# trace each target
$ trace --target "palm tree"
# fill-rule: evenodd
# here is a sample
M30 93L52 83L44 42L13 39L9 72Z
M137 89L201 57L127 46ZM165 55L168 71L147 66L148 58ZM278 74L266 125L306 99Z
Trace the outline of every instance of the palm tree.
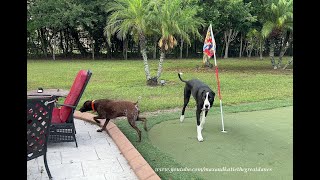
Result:
M267 10L267 19L263 26L262 31L262 33L264 37L268 37L270 42L270 45L269 50L270 48L269 55L271 60L272 66L276 69L281 66L281 63L282 57L292 41L293 23L293 1L291 0L279 0L275 3L272 3ZM284 40L282 44L285 46L281 48L281 50L278 65L276 65L274 58L275 39L278 35L279 36Z
M180 45L180 59L182 59L182 55L183 45L185 41L187 44L187 46L191 46L191 44L190 35L194 36L195 34L195 38L196 38L202 41L204 39L203 38L199 32L199 27L204 27L204 21L203 19L199 17L198 12L202 11L198 5L192 3L192 1L182 1L182 12L181 14L179 23L181 27L182 31L181 30L180 40L181 44Z
M145 73L147 81L151 79L146 49L146 38L148 19L148 14L149 12L147 8L148 0L115 0L115 1L107 4L108 9L107 10L108 13L111 13L107 20L107 25L105 28L105 34L108 39L108 43L111 44L110 39L111 35L116 34L118 38L126 39L127 34L132 34L136 42L139 42L140 50L143 58L144 68Z
M190 44L190 37L188 33L194 34L201 39L201 36L198 30L199 27L203 22L202 18L195 16L197 15L198 7L192 1L188 2L181 0L152 0L151 5L153 14L151 15L153 24L153 29L154 33L159 34L161 37L158 43L160 50L160 56L158 68L157 75L154 79L156 82L160 77L162 72L163 66L163 62L165 58L165 54L174 48L177 44L176 36L180 36L184 41Z

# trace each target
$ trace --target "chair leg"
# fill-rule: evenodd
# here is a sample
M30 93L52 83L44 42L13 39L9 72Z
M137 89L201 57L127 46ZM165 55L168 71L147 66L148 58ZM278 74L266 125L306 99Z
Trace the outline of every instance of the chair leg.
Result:
M76 130L75 132L75 126L73 126L73 130L74 134L73 132L73 137L75 141L76 145L76 147L78 147L76 138L75 134Z
M74 138L76 145L76 147L78 147L76 137L75 139L75 135L74 134Z
M50 180L52 179L52 178L47 162L46 154L45 152L43 156L44 158L44 162L47 173Z
M76 145L76 147L78 147L76 138L75 133L76 135L76 131L75 126L73 121L72 129L73 127L73 137L75 141Z

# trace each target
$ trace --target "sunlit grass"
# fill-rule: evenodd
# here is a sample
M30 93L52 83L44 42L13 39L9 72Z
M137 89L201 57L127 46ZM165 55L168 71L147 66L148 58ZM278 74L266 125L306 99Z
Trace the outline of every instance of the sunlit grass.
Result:
M69 90L77 73L81 69L90 69L93 74L79 103L80 104L89 99L98 99L102 98L121 99L136 101L141 95L140 108L142 112L181 107L183 103L183 93L184 83L180 81L177 75L180 71L184 73L182 77L186 80L193 78L197 78L208 84L216 93L216 100L213 106L219 106L217 84L214 69L201 68L202 60L198 59L185 59L181 60L165 59L163 66L163 72L161 78L167 82L164 86L151 87L146 86L145 74L142 60L58 60L54 61L50 60L28 60L27 67L27 89L30 90L40 87L47 88L57 88ZM288 70L273 70L270 61L267 59L262 60L256 59L218 59L219 75L223 103L227 105L276 99L286 99L293 96L293 78L292 71ZM155 77L158 64L158 60L149 60L151 75ZM195 101L191 99L188 107L195 107ZM283 63L286 63L289 58L285 58Z

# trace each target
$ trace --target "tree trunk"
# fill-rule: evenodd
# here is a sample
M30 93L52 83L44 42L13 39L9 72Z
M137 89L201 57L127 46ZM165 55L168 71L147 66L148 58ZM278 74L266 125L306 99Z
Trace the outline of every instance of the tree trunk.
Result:
M42 52L43 52L46 58L48 57L48 53L47 48L48 45L45 33L44 31L45 31L42 27L39 31L38 29L39 40L40 38Z
M263 58L263 49L262 44L263 40L261 37L260 42L260 49L259 47L260 54L259 52L260 56L260 60L264 59Z
M78 49L80 51L81 55L86 56L88 54L86 50L83 46L79 39L79 36L78 31L72 28L71 29L71 34L74 39Z
M154 42L154 48L153 55L153 59L156 59L157 47L157 39L155 35Z
M251 48L248 48L249 54L248 52L248 57L251 58L252 50L253 52L253 47L249 47Z
M224 42L221 50L221 57L223 57L224 47L225 49L225 44Z
M224 56L225 59L228 58L228 55L229 43L226 43L225 47L225 51Z
M157 81L160 77L162 72L163 66L163 62L165 58L165 52L161 51L160 56L158 68L157 75Z
M124 39L123 42L123 56L126 61L127 59L128 45L128 39Z
M52 48L53 60L55 60L55 45L53 43Z
M139 37L140 49L141 54L143 58L144 68L145 73L146 77L147 82L150 78L151 79L149 67L148 62L146 50L146 41L145 37L143 33L140 33Z
M130 43L130 51L133 55L134 54L133 50L134 46L134 44L132 40Z
M95 46L95 42L92 37L92 58L94 61L95 57L95 50L94 52Z
M224 58L228 58L228 51L230 43L231 42L234 40L238 33L238 31L231 29L230 29L224 32L225 45L226 45L225 51Z
M228 53L229 43L229 39L231 32L230 30L229 32L225 31L224 34L225 45L225 49L224 58L228 58Z
M282 59L284 55L286 52L286 51L291 44L292 40L292 34L293 33L289 32L288 37L284 38L284 42L283 42L280 53L278 62L277 67L278 68L280 68L281 67Z
M293 56L288 63L283 67L283 71L284 70L291 64L292 64L293 60Z
M242 44L243 38L242 37L242 33L240 33L240 44L239 57L240 59L242 56Z
M52 42L49 46L50 52L51 50L52 58L54 61L55 59L55 45L53 41L55 40L52 40Z
M111 59L112 59L111 46L112 45L109 45L107 38L104 38L104 42L106 46L107 51L106 56L106 58Z
M65 49L63 41L64 37L63 39L63 30L61 30L59 31L60 37L60 48L62 49L62 53L65 54Z
M246 53L247 45L248 41L246 39L242 50L242 54L243 56L245 51ZM248 57L248 54L247 55Z
M55 57L55 45L56 43L55 38L55 34L53 31L52 37L48 36L49 40L48 41L50 42L49 46L50 52L51 50L53 60L57 59Z
M65 29L64 32L64 39L66 47L64 48L66 49L65 53L65 57L68 57L69 51L69 38L68 29Z
M197 48L195 34L194 37L194 54L197 55Z
M188 58L188 53L189 45L187 45L186 48L186 58Z
M184 42L181 36L181 40L180 53L180 59L182 59L183 48L183 44Z
M275 41L273 37L271 37L270 42L269 52L269 56L271 60L271 63L274 69L277 69L277 66L275 65L274 52L275 45Z

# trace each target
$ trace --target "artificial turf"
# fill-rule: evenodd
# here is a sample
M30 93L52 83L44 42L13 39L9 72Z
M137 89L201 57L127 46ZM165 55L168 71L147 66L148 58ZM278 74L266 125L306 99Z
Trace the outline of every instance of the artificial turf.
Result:
M148 133L151 144L180 163L179 167L153 167L156 168L181 168L183 170L193 170L196 174L205 179L293 179L293 125L292 106L272 109L248 112L228 113L224 114L225 126L227 133L221 133L221 120L219 114L208 114L203 132L204 142L198 142L196 136L196 122L195 117L186 118L184 122L180 123L178 115L175 119L162 122L153 126ZM183 173L181 172L170 172L174 177L174 173Z

